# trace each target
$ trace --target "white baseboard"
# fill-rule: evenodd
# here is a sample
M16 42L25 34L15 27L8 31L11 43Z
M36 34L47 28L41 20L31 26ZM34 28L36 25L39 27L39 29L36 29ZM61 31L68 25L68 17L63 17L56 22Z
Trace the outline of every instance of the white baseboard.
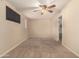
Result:
M5 51L5 52L0 55L0 57L3 57L4 56L9 52L18 46L26 40L25 38L24 40L20 41L14 45L9 49Z
M74 54L79 57L79 54L74 51L70 48L68 47L64 44L62 44L62 45Z

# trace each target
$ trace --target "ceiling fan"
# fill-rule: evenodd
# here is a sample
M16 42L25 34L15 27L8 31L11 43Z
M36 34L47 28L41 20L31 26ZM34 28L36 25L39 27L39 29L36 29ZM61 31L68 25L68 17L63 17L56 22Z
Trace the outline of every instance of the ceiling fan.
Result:
M41 4L37 7L40 8L40 9L33 10L33 12L41 11L41 15L42 15L46 12L53 13L53 10L51 10L57 6L54 4L53 4L49 6L45 4ZM54 2L54 0L53 1L48 4L50 4Z

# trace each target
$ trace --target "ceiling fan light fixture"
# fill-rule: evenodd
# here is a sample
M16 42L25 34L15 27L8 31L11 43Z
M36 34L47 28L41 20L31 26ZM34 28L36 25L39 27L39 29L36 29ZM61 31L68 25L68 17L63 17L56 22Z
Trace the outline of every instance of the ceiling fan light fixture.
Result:
M55 4L51 4L52 3L56 0L47 0L47 2L50 2L50 7L48 4L40 4L39 7L40 10L36 10L35 13L37 11L41 11L41 15L42 15L47 12L52 13L53 13L53 12L52 8L53 9L57 6Z

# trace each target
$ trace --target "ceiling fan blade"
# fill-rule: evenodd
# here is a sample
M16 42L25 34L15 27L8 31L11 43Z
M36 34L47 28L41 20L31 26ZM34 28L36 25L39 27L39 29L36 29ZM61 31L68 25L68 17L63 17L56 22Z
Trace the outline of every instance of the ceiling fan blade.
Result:
M57 6L54 4L50 6L47 8L52 8Z
M41 16L42 15L45 13L41 12Z
M48 10L48 12L53 13L53 11L52 10Z
M38 5L42 8L47 8L47 5Z

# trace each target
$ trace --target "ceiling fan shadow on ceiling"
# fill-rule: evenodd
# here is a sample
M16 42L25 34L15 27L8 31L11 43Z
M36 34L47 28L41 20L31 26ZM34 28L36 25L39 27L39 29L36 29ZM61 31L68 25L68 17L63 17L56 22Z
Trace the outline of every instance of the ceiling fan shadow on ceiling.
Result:
M41 11L41 15L42 15L46 12L53 13L54 12L53 9L54 8L57 6L54 4L53 4L49 6L45 4L41 4L37 6L39 7L38 8L33 10L33 12ZM50 1L50 4L54 2L53 0L51 3Z

